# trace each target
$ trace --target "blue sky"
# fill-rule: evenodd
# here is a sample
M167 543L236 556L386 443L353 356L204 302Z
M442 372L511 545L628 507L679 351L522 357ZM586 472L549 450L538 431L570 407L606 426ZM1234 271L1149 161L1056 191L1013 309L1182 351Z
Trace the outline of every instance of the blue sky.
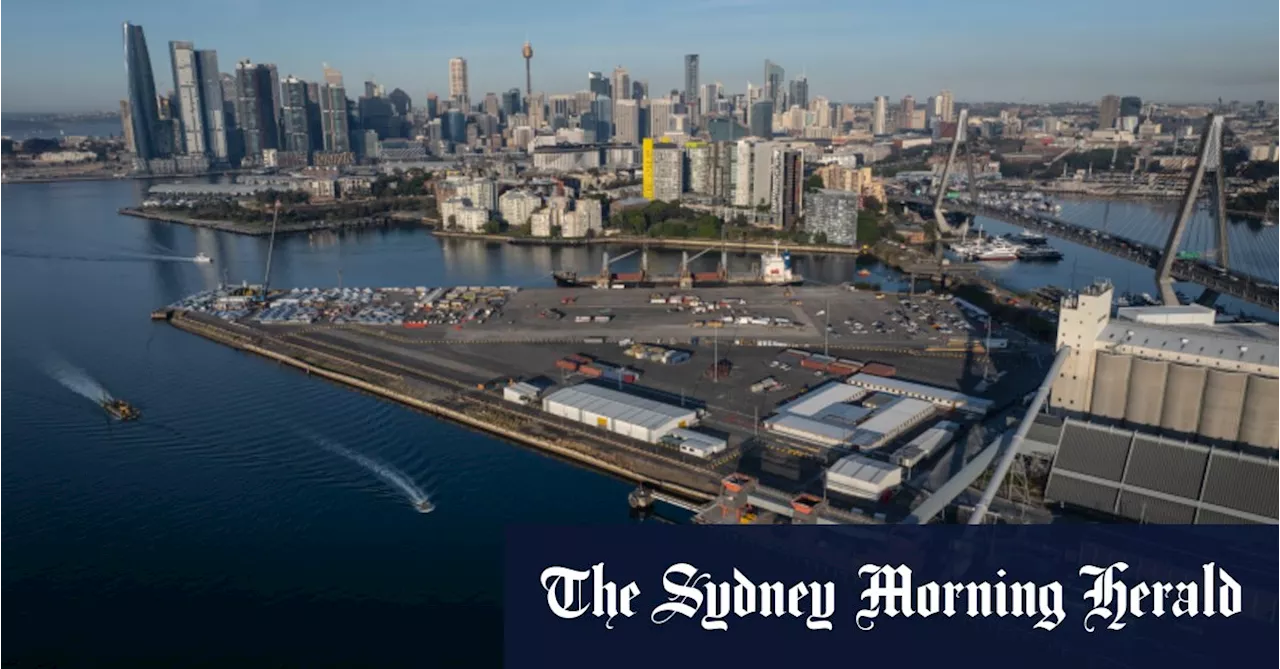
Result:
M353 95L370 76L388 88L403 87L418 104L428 91L446 93L448 58L467 57L473 98L523 85L522 42L533 41L534 90L567 93L584 88L588 70L608 72L620 63L655 92L683 86L683 54L701 54L701 82L722 81L732 93L761 82L764 58L782 64L789 79L806 72L811 94L860 103L877 95L925 97L947 87L961 100L1041 101L1097 99L1105 93L1132 94L1160 102L1277 99L1280 12L1276 0L1220 0L1210 4L1186 0L1048 1L827 0L816 2L776 0L418 0L411 2L353 2L349 0L130 0L7 0L0 38L0 106L5 111L75 111L113 108L126 93L120 24L127 19L145 28L159 92L173 88L167 42L193 40L198 48L216 49L224 73L242 58L278 64L280 74L319 80L324 61L341 70Z

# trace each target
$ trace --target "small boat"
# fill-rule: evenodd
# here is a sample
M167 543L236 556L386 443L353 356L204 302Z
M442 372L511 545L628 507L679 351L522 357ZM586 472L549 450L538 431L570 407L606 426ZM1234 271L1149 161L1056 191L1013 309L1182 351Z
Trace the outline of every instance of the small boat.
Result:
M857 276L863 277L867 277L871 275L870 271L866 269L862 269L857 272Z
M122 421L129 421L138 419L141 413L134 407L123 400L115 399L103 399L100 404L107 412L110 416Z
M192 261L197 263L208 264L213 262L212 258L207 255L203 253L199 253L194 257L193 256Z
M433 511L435 507L429 500L423 499L415 504L415 508L421 513L429 513Z

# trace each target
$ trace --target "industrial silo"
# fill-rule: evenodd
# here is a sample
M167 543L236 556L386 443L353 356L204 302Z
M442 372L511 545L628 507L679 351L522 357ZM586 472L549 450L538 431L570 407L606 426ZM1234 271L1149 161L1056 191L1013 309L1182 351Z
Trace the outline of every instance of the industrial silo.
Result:
M1207 373L1199 432L1204 439L1234 442L1238 438L1242 408L1246 390L1247 374L1211 369Z
M1207 368L1175 363L1170 363L1165 389L1160 425L1167 432L1185 435L1192 435L1196 433L1199 425Z
M1125 417L1126 398L1128 390L1128 381L1132 360L1131 356L1098 351L1096 359L1092 403L1089 412L1096 416L1118 420Z
M1277 448L1280 434L1280 421L1278 417L1280 402L1280 380L1257 376L1249 376L1239 431L1239 441L1261 447Z
M1168 374L1168 363L1164 361L1138 358L1133 360L1131 367L1125 409L1125 418L1128 423L1135 426L1159 426L1165 385Z

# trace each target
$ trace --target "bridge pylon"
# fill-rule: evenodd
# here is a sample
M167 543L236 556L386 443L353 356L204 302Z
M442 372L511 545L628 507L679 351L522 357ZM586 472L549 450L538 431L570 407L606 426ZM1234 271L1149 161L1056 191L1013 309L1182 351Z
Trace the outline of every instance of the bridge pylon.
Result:
M1214 174L1208 186L1216 222L1215 230L1216 260L1223 269L1229 269L1229 242L1227 232L1224 150L1223 141L1224 117L1212 112L1207 117L1199 148L1197 161L1190 181L1184 194L1178 215L1171 229L1156 271L1156 280L1164 305L1175 305L1179 303L1173 284L1172 271L1183 235L1195 211L1201 187L1209 171ZM1219 294L1207 287L1198 302L1207 306L1212 306Z
M953 233L960 230L962 226L952 226L946 220L942 206L946 196L949 175L960 145L964 141L967 130L967 123L968 109L961 109L958 115L955 132L946 162L944 163L937 191L933 205L933 209L936 228L935 239L935 256L940 262L942 255L942 243L941 239L944 232ZM973 193L972 176L972 163L966 145L966 156L970 159L968 163L971 193Z

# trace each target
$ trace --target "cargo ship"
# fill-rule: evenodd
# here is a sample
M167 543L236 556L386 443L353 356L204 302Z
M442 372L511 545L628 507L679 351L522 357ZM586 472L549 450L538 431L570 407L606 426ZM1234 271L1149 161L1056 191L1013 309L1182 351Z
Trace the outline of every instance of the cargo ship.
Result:
M774 251L761 254L758 273L736 275L727 272L723 258L719 270L712 272L688 272L687 260L683 263L681 272L675 275L661 275L651 274L645 270L622 273L604 273L588 276L583 276L574 271L558 271L552 274L559 287L645 288L671 286L688 287L787 286L799 286L805 280L800 274L794 271L790 251L778 249L776 241ZM605 267L609 263L606 256Z
M135 420L140 417L140 412L134 407L123 400L113 399L103 399L100 403L110 416L122 421L126 421Z

